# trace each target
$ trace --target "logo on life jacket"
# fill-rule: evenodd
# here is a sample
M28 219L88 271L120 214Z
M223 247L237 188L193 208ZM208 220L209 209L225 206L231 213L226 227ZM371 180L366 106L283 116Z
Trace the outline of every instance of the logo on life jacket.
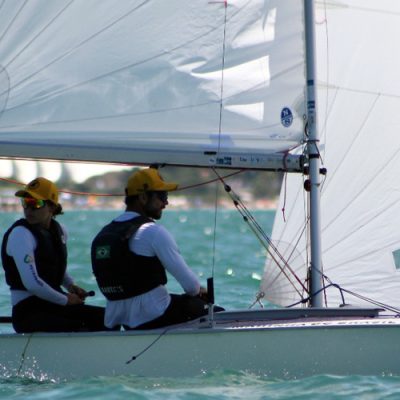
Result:
M26 256L25 254L24 261L25 263L29 264L33 262L33 257L27 254Z
M96 255L96 259L105 259L110 258L111 254L110 253L110 246L108 245L106 246L100 246L96 247L95 253Z

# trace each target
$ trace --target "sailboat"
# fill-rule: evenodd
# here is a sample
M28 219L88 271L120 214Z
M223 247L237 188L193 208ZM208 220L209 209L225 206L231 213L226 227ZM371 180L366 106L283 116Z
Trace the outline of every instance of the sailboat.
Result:
M398 134L400 84L397 78L400 64L393 39L399 36L400 3L395 0L201 0L194 2L180 0L84 1L5 1L0 6L0 157L7 159L26 159L100 162L142 165L154 164L219 169L285 171L281 199L272 235L268 240L268 256L258 298L277 305L273 308L214 312L201 319L159 330L130 332L0 334L0 363L3 370L18 374L31 373L57 379L70 379L102 375L131 374L141 376L190 376L220 369L239 370L272 377L292 378L321 374L400 375L400 282L395 253L400 248L398 168L400 163Z

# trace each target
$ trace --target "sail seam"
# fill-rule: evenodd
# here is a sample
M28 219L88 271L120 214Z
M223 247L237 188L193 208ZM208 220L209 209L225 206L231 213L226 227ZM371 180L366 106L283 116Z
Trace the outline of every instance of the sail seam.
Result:
M186 46L191 43L195 42L219 28L219 26L213 26L211 29L192 39L179 45L148 58L119 68L100 75L82 82L79 82L63 89L54 92L41 97L33 102L41 101L44 99L92 82L114 74L148 62L155 59L171 53L178 49ZM145 1L133 9L86 39L82 41L72 49L69 50L32 74L15 84L11 89L14 89L30 78L36 75L55 63L64 58L75 50L88 42L95 37L102 33L115 24L145 4L148 1ZM25 102L7 110L12 110L28 104L33 104L30 102ZM239 12L232 15L233 19Z

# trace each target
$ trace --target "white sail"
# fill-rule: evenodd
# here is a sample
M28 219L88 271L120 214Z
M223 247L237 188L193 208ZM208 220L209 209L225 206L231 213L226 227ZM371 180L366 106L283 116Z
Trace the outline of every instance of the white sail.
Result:
M252 168L264 168L275 153L281 161L283 154L300 143L303 135L304 95L304 31L301 0L269 0L198 1L174 0L135 1L87 0L79 2L64 0L3 1L0 16L1 104L0 115L0 157L14 157L135 163L161 163Z
M180 0L115 1L105 0L6 0L0 3L0 84L6 86L0 94L0 157L52 158L125 162L170 162L175 164L265 168L275 152L285 153L302 141L304 104L304 39L312 37L313 0ZM328 172L322 188L322 242L324 274L342 287L397 307L400 285L392 254L400 245L397 228L400 217L398 170L400 83L397 77L400 61L391 45L400 35L400 0L324 0L317 3L318 102L319 126L324 146L322 157ZM385 315L375 307L309 307L311 308L209 312L209 316L161 330L120 332L1 334L0 363L7 376L42 376L52 379L68 379L119 374L155 377L198 375L223 370L242 371L271 378L288 379L314 375L400 375L400 318ZM273 236L281 255L274 256L283 269L273 270L268 263L262 289L270 300L287 306L306 296L307 254L307 206L302 178L291 174L285 182L281 205L286 219L278 211ZM332 287L327 290L327 304L336 306L343 301ZM314 87L313 63L307 63L307 89ZM312 95L306 111L311 120L315 113ZM252 221L260 240L266 239L260 227ZM305 37L302 20L303 8L307 23ZM347 295L345 301L356 304L358 300ZM313 240L319 222L313 224Z
M398 75L400 68L400 56L391 44L400 34L400 2L396 0L375 1L371 0L316 1L316 21L318 65L318 96L319 128L323 146L322 159L328 173L322 185L321 207L322 211L322 258L324 273L332 282L346 289L389 305L400 307L400 272L396 267L393 253L400 248L400 181L397 174L400 169L400 82ZM292 258L299 276L303 281L306 275L307 257L307 232L303 230L307 214L302 177L290 175L282 191L281 209L285 203L286 223L281 213L277 213L273 234L273 238L284 252L288 242L292 247L300 239L297 251ZM292 304L300 299L292 290L288 296L273 294L266 280L262 288L271 301L284 305ZM326 292L327 305L336 306L343 303L338 290L331 287ZM354 305L367 304L361 300L345 293L345 301ZM266 275L270 277L283 275L273 271L271 263L266 268Z

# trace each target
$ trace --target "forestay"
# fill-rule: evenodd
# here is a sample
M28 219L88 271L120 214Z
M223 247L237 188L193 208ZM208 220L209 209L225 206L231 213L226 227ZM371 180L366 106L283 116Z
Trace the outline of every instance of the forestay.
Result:
M277 157L281 168L283 155L302 141L304 120L304 36L302 0L230 0L226 1L146 0L125 1L105 0L72 1L68 0L5 0L0 5L0 157L99 161L123 163L167 163L179 165L219 166L241 168L267 168L269 162Z
M396 0L340 0L340 1L316 1L316 15L318 70L318 105L320 129L323 149L322 158L328 173L322 185L322 257L324 272L333 282L348 290L390 305L400 307L400 275L395 263L394 252L400 248L400 180L398 176L400 164L400 82L398 75L400 68L400 56L394 47L393 40L400 36L400 2ZM302 229L306 222L307 208L304 196L303 181L300 177L291 175L283 189L281 208L285 206L286 223L281 213L277 212L273 236L280 249L289 258L289 263L304 283L306 277L307 253L307 231ZM270 301L283 305L290 305L299 300L299 295L283 275L269 263L266 267L266 280L262 287ZM331 287L326 292L327 306L337 306L343 302L338 290ZM345 301L354 305L367 304L360 299L345 294ZM299 239L299 244L292 254L293 248Z

